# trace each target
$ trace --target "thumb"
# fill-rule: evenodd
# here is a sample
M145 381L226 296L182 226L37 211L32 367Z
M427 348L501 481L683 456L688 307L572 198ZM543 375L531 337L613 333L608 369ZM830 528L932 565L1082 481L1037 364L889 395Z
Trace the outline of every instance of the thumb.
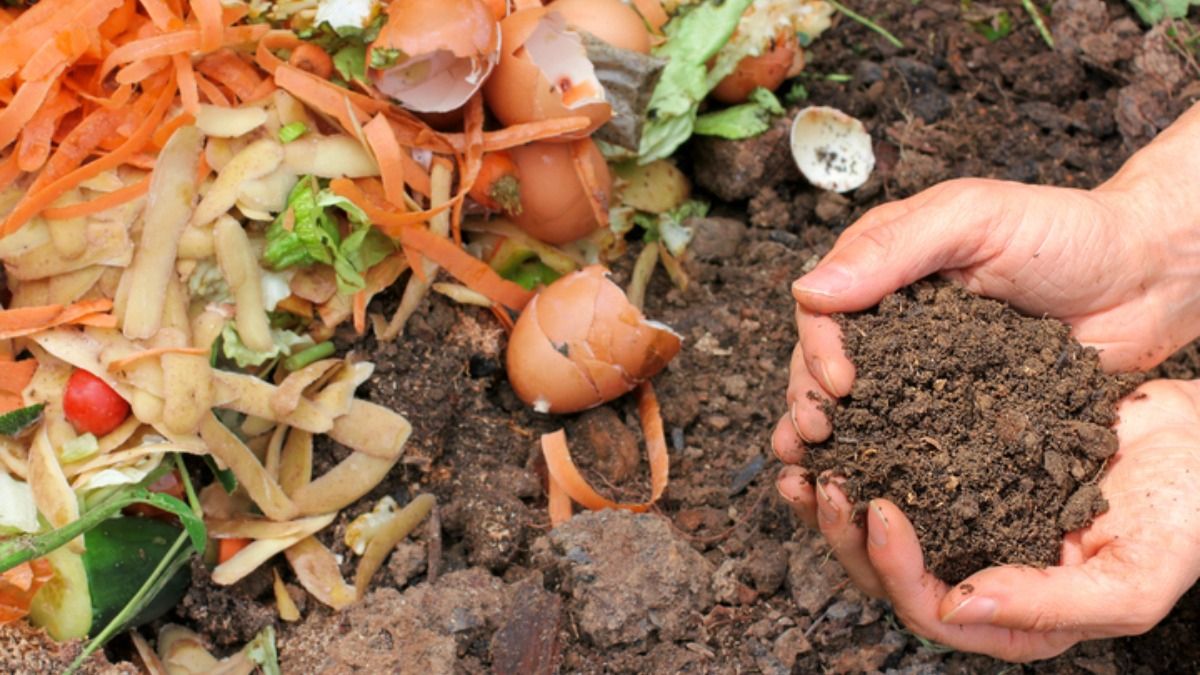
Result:
M842 239L818 266L793 284L792 291L797 302L811 312L823 314L858 311L873 306L889 293L940 270L964 267L977 262L978 253L992 234L990 225L994 222L992 186L978 192L973 181L946 184L932 197L914 208L890 208L898 205L888 205L871 211L843 234Z
M1067 630L1083 631L1096 637L1139 634L1148 630L1168 612L1177 598L1160 580L1158 571L1134 569L1113 553L1111 545L1085 563L1073 566L1059 566L1040 569L1020 566L1005 566L990 568L973 575L945 595L939 609L942 622L959 625L987 624L1017 630L1036 632Z

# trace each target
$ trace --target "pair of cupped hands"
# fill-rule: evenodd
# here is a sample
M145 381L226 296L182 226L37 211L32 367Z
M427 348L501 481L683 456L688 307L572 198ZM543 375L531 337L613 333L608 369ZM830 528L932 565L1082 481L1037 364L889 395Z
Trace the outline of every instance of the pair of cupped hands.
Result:
M787 414L776 425L771 444L785 465L777 479L777 490L806 525L820 529L853 582L868 595L887 598L904 624L915 633L952 648L1019 662L1052 657L1083 640L1139 634L1156 625L1200 576L1200 381L1149 381L1121 403L1116 431L1120 445L1099 485L1111 507L1086 528L1065 535L1059 565L1042 569L1006 565L983 570L952 587L928 573L914 529L897 505L879 498L870 502L864 525L854 523L852 508L836 479L819 481L801 468L806 444L823 442L832 433L821 402L849 394L856 371L842 350L840 331L828 314L868 309L888 294L936 271L976 293L1006 301L1027 314L1052 316L1068 323L1079 342L1098 348L1103 366L1111 371L1148 370L1200 333L1200 230L1197 213L1172 212L1192 197L1149 180L1162 168L1130 168L1099 188L1086 191L974 179L949 181L907 199L876 207L845 231L819 265L792 285L800 338L792 355Z

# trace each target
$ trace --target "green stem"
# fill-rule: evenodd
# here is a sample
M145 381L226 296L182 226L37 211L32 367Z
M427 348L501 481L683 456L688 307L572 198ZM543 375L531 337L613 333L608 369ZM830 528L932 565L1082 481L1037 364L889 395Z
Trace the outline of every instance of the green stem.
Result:
M79 536L89 531L127 506L144 501L145 494L138 492L123 494L101 503L84 514L78 519L64 526L37 536L24 535L0 542L0 572L4 572L24 562L41 557L62 546Z
M288 357L284 362L284 367L289 371L296 371L310 364L334 354L335 350L334 344L330 341L326 341L315 345Z
M203 517L203 510L193 486L183 460L182 454L175 453L174 458L177 469L180 475L180 479L184 486L188 502L194 513L199 517Z
M1052 36L1043 18L1033 2L1033 0L1022 0L1022 4L1024 8L1030 16L1045 43L1046 43L1052 51L1056 47Z
M147 504L172 513L179 518L197 551L203 552L206 544L206 533L202 519L186 505L169 495L149 492L146 488L170 468L164 464L144 478L139 484L118 493L93 507L76 520L62 527L35 536L25 535L0 541L0 574L26 561L43 556L91 530L105 520L115 515L127 506L137 503Z
M828 0L829 4L837 10L848 17L880 35L891 44L897 48L901 49L905 48L905 44L899 39L887 30L878 24L862 15L850 9L836 0Z
M137 592L115 617L108 623L102 631L88 643L64 673L64 675L71 675L83 664L90 655L100 648L117 633L142 610L146 603L161 591L162 584L173 577L176 572L189 560L190 555L179 555L189 540L187 533L181 533L172 546Z

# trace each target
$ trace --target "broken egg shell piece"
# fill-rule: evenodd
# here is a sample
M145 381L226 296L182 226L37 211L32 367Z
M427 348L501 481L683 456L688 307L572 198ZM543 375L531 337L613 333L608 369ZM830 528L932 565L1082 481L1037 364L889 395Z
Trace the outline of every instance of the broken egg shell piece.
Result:
M587 116L591 122L585 130L563 136L560 140L572 140L588 136L612 117L612 110L579 34L567 28L565 19L561 14L542 8L531 8L515 12L500 22L503 46L499 63L484 87L485 98L490 110L505 126L573 116Z
M383 69L371 68L369 72L377 89L413 111L427 113L443 113L458 109L481 88L500 60L500 26L488 6L479 0L396 0L388 7L388 21L368 52L368 65L376 50L397 50L400 56L394 65Z
M540 412L567 413L588 409L619 397L662 370L681 347L680 337L661 323L649 321L629 303L622 290L609 279L604 267L592 266L561 278L532 299L518 320L510 341L507 356L509 381L517 395Z
M815 106L802 109L793 120L790 137L791 150L798 168L808 181L816 187L841 193L858 188L868 180L875 163L871 136L860 121L834 108Z

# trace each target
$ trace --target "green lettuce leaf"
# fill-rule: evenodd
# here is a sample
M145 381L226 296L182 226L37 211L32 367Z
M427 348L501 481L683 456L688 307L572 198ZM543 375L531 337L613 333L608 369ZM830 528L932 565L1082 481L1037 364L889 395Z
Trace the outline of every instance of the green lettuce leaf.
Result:
M752 92L748 102L711 113L699 116L696 121L694 134L713 136L734 140L749 138L763 133L770 129L772 117L784 115L785 110L774 94L765 88L759 87Z
M344 81L348 82L355 80L366 83L366 45L351 44L341 48L332 55L332 64Z
M644 229L643 240L649 242L661 240L673 256L681 256L694 235L692 228L682 225L688 218L700 218L707 215L710 207L708 203L699 200L689 199L670 211L659 214L639 213L634 216L634 222Z
M331 265L335 271L340 294L349 295L365 288L365 272L395 250L395 245L388 237L374 228L365 212L348 200L321 187L315 177L307 176L299 181L288 198L288 207L292 213L292 230L284 228L286 212L279 215L267 229L263 258L267 265L276 270L297 266L303 267L319 263ZM340 210L352 227L343 240L337 220L332 209Z
M366 28L350 25L334 26L327 22L299 31L298 36L302 39L318 45L332 56L333 66L343 80L342 84L357 80L366 82L366 50L368 45L375 40L386 21L386 14L380 13Z
M380 13L365 28L352 25L344 25L335 27L326 20L317 25L301 30L297 34L301 39L316 44L330 54L346 46L355 45L364 47L375 40L387 20L386 14Z
M229 321L221 332L221 348L225 357L233 361L241 368L261 365L274 358L290 356L294 352L310 347L314 344L310 336L302 336L290 330L275 328L270 329L273 345L271 350L262 352L251 349L242 342L233 323Z
M665 27L666 41L655 50L655 55L667 58L668 62L650 100L639 150L640 162L646 163L669 156L691 136L700 103L710 91L707 63L726 43L736 28L740 19L752 0L711 0L684 10Z

